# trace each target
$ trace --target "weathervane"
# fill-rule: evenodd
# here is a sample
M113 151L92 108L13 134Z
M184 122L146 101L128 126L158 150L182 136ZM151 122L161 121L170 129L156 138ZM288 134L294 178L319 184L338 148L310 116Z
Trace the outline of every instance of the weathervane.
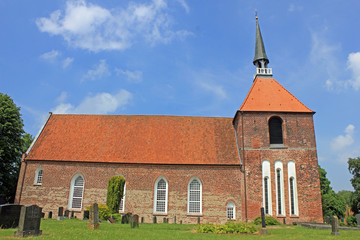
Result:
M258 9L255 9L255 13L256 21L258 19L257 10Z

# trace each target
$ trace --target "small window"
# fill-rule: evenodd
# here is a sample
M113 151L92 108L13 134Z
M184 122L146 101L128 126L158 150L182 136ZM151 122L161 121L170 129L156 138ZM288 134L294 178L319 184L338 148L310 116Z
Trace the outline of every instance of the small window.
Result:
M121 199L119 207L119 212L124 212L125 210L125 204L126 188L126 182L124 186L123 197Z
M290 202L289 209L290 215L298 215L298 203L297 194L296 177L296 173L295 162L293 161L289 161L288 164L288 172L289 190L289 204Z
M157 213L167 213L167 209L168 189L168 185L166 180L164 177L160 177L155 183L155 187L154 206L154 212Z
M269 121L269 130L270 140L270 144L283 144L282 120L278 117L271 117Z
M70 196L69 203L69 209L82 209L83 196L84 188L84 183L85 185L84 179L81 174L78 174L74 176L71 182Z
M35 172L35 177L34 184L37 185L42 185L43 179L43 172L44 172L42 167L39 167Z
M229 202L227 205L227 219L235 219L235 204L233 202Z
M197 178L192 178L189 183L188 188L188 213L195 214L197 213L200 214L202 213L202 185L199 179Z

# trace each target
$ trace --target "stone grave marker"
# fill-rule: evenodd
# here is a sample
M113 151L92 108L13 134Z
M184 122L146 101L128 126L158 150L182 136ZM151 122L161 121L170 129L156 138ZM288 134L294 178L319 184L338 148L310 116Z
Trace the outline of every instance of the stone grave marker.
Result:
M71 211L70 219L71 217L71 219L74 218L74 211Z
M174 216L173 219L173 223L176 224L176 216Z
M197 217L197 224L201 224L200 219L200 217Z
M41 214L41 218L45 219L45 213L42 212Z
M89 217L89 226L88 224L89 229L98 229L99 227L99 212L98 205L99 204L95 203L90 206Z
M59 207L58 210L58 218L56 219L60 220L63 220L64 219L63 212L63 207Z
M333 216L331 220L332 230L331 235L340 235L339 230L339 225L337 216Z
M157 220L156 216L153 216L153 224L156 224L157 222Z
M42 216L42 208L41 208L36 205L29 205L27 206L22 206L20 214L19 225L18 230L19 231L15 232L15 237L39 236L43 233L40 229L40 225Z
M141 217L141 223L144 223L144 217Z
M130 218L130 222L131 228L139 227L139 216L137 215L131 215Z
M127 214L122 215L122 219L121 223L124 224L128 224L130 221L130 217L132 214L131 213L127 213Z
M64 215L65 218L69 218L69 210L65 210Z
M87 210L86 209L83 213L83 220L88 220L89 218L89 211Z
M14 228L18 227L19 217L20 219L20 213L22 205L6 204L4 205L0 205L0 228L6 229L7 228Z
M357 221L357 225L360 229L360 214L356 214L355 216Z
M180 224L182 224L182 220L180 220Z
M51 219L52 217L52 212L51 210L48 214L48 218Z
M261 235L268 235L268 232L266 228L265 216L265 212L263 207L259 210L261 210L261 218L262 222Z

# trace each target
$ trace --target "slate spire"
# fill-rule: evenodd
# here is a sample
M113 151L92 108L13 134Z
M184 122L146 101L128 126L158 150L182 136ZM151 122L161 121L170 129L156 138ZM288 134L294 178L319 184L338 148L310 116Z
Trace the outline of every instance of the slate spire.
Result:
M258 17L256 15L256 35L255 52L255 56L253 62L254 65L258 68L267 68L267 65L269 62L268 58L267 58L264 45L258 21Z

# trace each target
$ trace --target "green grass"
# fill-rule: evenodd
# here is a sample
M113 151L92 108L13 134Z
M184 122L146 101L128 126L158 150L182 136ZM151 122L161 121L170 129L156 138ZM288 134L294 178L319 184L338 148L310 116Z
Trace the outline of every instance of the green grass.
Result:
M309 229L298 226L280 226L268 227L269 235L264 236L258 235L228 235L196 233L194 230L196 225L164 224L140 224L140 228L131 229L129 225L101 223L99 230L92 230L88 229L88 222L74 219L59 221L51 219L46 219L41 221L41 228L43 235L39 237L33 237L29 239L83 239L87 240L96 239L155 239L159 240L166 239L238 239L307 239L315 239L319 240L326 239L352 239L350 240L360 239L360 231L340 231L340 236L331 236L331 230L321 230ZM14 239L14 233L17 229L0 229L0 239Z

